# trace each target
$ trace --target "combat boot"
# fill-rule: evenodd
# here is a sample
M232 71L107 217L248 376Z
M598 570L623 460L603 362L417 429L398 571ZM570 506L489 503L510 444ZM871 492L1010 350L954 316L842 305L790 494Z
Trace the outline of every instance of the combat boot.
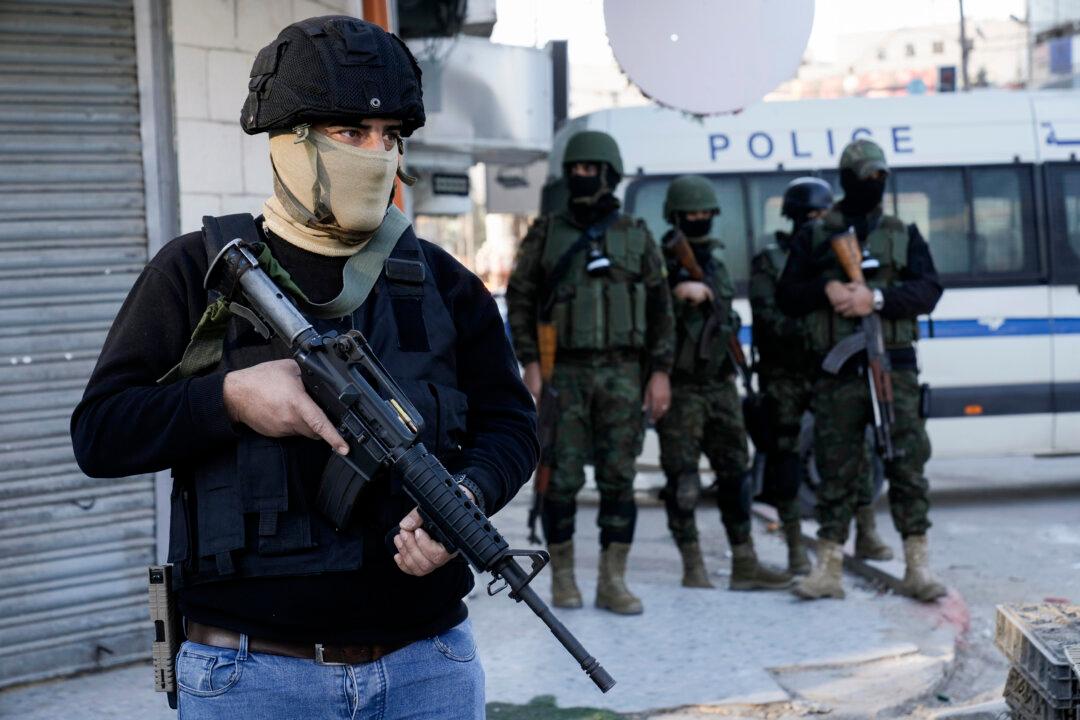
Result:
M819 538L816 549L817 564L809 575L799 580L792 591L801 598L809 600L825 598L833 598L842 599L845 595L842 584L843 562L843 552L840 544Z
M764 590L783 589L789 587L792 582L792 577L785 572L771 568L760 563L757 558L752 541L748 539L744 544L732 546L732 569L729 589L738 591L749 590Z
M928 541L926 535L913 535L903 540L906 565L905 575L901 587L901 592L910 597L925 602L931 602L945 595L947 591L946 587L934 578L929 567L929 556Z
M811 565L802 535L801 522L797 520L783 524L788 551L788 571L791 575L805 576L811 572Z
M700 546L698 541L679 543L679 549L682 559L683 569L682 586L696 588L713 588L714 586L709 579L704 563Z
M582 597L574 579L574 556L573 539L564 542L548 544L548 550L552 572L552 604L557 607L564 608L581 608L583 604Z
M894 553L877 532L875 515L872 507L868 505L857 509L855 515L856 527L855 558L884 561L893 559Z
M613 542L601 550L595 607L609 610L615 613L629 615L640 614L644 611L640 599L631 593L625 583L625 573L630 544Z

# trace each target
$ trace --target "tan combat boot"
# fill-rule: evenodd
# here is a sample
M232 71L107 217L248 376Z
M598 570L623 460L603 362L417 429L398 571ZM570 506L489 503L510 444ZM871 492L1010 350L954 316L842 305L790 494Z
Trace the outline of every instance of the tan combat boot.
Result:
M884 541L877 532L875 515L872 507L868 505L857 509L855 515L856 527L855 558L884 561L893 559L894 555L893 551Z
M842 584L843 560L843 552L840 544L819 538L816 550L818 562L810 574L797 582L793 590L795 594L801 598L809 600L825 598L833 598L842 599L845 595Z
M574 556L573 539L564 542L549 544L548 549L552 571L552 604L557 607L564 608L581 608L583 604L582 597L574 579Z
M679 549L682 559L683 569L682 586L696 588L713 588L714 586L709 579L704 563L700 546L697 541L679 544Z
M613 542L606 548L601 550L595 607L609 610L618 614L634 615L643 613L643 607L640 599L631 593L625 583L625 573L630 544Z
M905 575L902 584L902 591L905 595L924 602L931 602L945 595L947 591L946 587L934 578L929 567L929 558L928 541L925 535L914 535L904 539L904 549L906 565Z
M748 539L747 543L732 546L732 569L729 589L734 590L762 590L783 589L789 587L792 582L792 577L785 572L771 568L760 563L757 558L752 541Z
M788 549L788 572L792 575L805 576L811 572L811 566L806 547L802 537L801 522L797 521L785 523L784 532Z

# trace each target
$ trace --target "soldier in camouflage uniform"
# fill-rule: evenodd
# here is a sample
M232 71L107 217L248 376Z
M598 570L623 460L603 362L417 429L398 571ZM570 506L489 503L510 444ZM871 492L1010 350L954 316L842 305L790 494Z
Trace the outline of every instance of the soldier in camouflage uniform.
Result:
M788 545L789 572L796 575L808 575L811 566L802 537L798 489L802 474L799 441L802 416L810 408L813 386L818 370L804 323L781 312L776 303L776 283L785 264L792 240L806 224L820 218L833 204L831 188L820 178L802 177L794 180L786 187L781 212L793 222L792 233L776 232L776 244L769 244L752 259L749 295L753 316L753 335L758 357L755 365L769 418L769 448L757 448L766 452L765 483L768 498L777 508ZM873 476L869 473L860 488L856 514L856 556L863 559L889 560L893 553L877 533L873 508Z
M838 342L859 330L861 318L878 311L893 371L895 418L892 436L896 457L885 464L893 522L903 538L906 568L902 589L911 597L930 602L946 593L930 572L928 558L928 483L922 472L931 452L924 419L919 416L919 390L915 344L918 334L917 316L931 312L943 292L927 245L917 228L883 212L882 204L888 171L882 149L870 140L860 139L849 144L841 154L840 173L845 196L820 222L808 227L795 241L778 284L777 298L780 308L791 316L804 316L812 350L820 359ZM864 429L872 421L865 353L858 353L835 375L819 374L814 386L815 454L822 481L818 494L819 541L817 566L794 590L802 598L842 597L842 548L868 468L865 453L851 451L863 447ZM831 239L853 227L864 254L863 266L868 285L850 283L830 246Z
M697 176L681 176L668 187L664 208L665 217L674 227L662 238L676 321L676 350L672 381L672 410L656 425L660 441L661 463L667 482L663 492L669 525L683 560L683 586L712 588L704 566L694 514L701 487L697 466L704 451L716 476L720 514L734 556L729 588L734 590L777 589L790 586L791 576L762 566L757 560L751 538L750 489L746 434L728 346L733 334L738 332L738 316L731 311L734 289L725 265L720 241L708 236L714 216L721 211L713 187L707 179ZM678 242L685 238L705 279L697 282L677 254Z
M612 193L623 173L622 161L615 141L605 133L585 130L569 139L564 156L564 172L570 197L567 210L539 217L522 241L507 290L510 327L517 356L524 367L526 384L537 398L541 388L537 326L538 319L549 315L559 338L552 384L559 394L559 418L554 453L554 466L541 518L551 560L553 604L559 607L581 607L582 599L574 578L573 543L577 493L585 483L584 466L592 462L601 499L599 514L601 553L596 606L623 614L642 613L642 603L625 585L625 569L636 520L633 486L635 463L643 442L642 386L646 412L657 420L670 406L669 377L674 349L673 322L660 251L642 221L619 213L619 203Z

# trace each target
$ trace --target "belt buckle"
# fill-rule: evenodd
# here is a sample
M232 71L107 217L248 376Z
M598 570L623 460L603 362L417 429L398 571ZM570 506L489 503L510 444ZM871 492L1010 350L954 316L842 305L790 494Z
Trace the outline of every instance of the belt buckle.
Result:
M320 643L316 643L314 647L315 653L315 663L319 665L328 666L343 666L348 665L348 663L340 662L332 662L324 660L324 645Z

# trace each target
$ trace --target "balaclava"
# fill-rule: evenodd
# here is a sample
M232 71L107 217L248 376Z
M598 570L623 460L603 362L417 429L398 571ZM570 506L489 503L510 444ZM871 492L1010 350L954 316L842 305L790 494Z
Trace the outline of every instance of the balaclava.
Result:
M328 256L349 256L359 251L379 227L389 205L400 158L398 146L388 150L360 148L334 140L303 125L295 133L281 132L273 134L270 140L270 151L274 174L274 195L264 203L265 222L269 230L302 249Z

